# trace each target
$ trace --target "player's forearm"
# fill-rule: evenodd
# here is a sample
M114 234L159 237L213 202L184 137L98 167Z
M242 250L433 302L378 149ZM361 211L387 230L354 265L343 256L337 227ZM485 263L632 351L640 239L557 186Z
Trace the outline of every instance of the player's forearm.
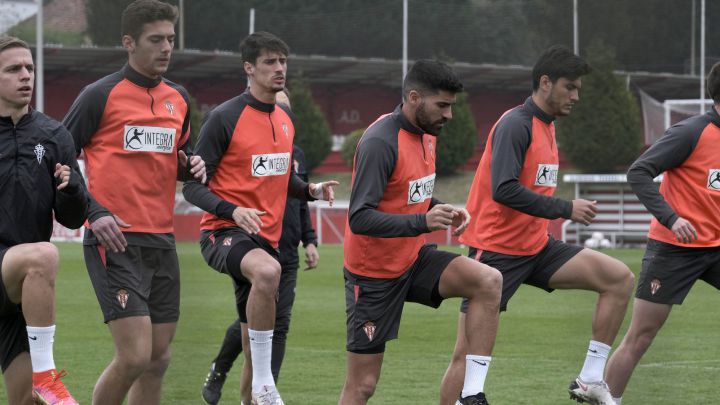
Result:
M429 232L424 214L408 214L404 215L383 213L374 209L367 208L367 209L358 210L349 217L349 224L352 232L359 235L363 235L375 237L412 237Z
M628 172L627 180L639 200L659 222L669 229L671 228L673 223L677 220L678 216L659 191L658 184L653 181L656 176L646 167L636 161Z
M225 219L233 220L232 213L237 206L224 200L216 195L206 186L196 181L189 181L184 184L183 189L183 195L186 200L204 211Z
M572 211L572 203L563 199L541 195L523 187L519 182L515 181L502 184L493 190L493 200L499 203L529 215L548 219L565 218L570 218Z

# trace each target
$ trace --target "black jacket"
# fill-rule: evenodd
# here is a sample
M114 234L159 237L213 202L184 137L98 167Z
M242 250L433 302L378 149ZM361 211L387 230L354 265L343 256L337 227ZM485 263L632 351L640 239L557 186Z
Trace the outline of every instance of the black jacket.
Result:
M281 238L279 242L280 258L281 264L293 264L299 261L297 248L301 241L305 247L309 244L313 244L317 246L317 238L311 222L308 205L306 201L302 201L288 196L286 203L285 211L283 221ZM293 147L293 169L296 173L303 181L307 182L308 178L305 166L305 159L303 151L295 144Z
M0 248L10 247L18 244L48 241L51 237L53 225L53 211L58 222L69 228L78 228L82 226L87 216L88 198L75 156L75 149L71 135L60 123L37 111L31 110L15 125L10 117L0 117ZM67 187L60 191L56 189L58 183L54 175L56 163L70 166L73 170L70 182Z

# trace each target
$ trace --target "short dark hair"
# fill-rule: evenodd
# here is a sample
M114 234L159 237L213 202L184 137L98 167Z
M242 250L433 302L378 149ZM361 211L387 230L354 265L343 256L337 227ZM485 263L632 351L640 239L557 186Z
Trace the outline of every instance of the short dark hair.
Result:
M243 62L248 62L254 65L261 52L264 49L270 52L276 52L288 56L289 54L289 47L283 40L271 33L263 31L259 31L251 34L242 41L239 48Z
M7 49L16 48L24 48L30 50L28 43L16 37L10 36L0 36L0 53Z
M706 88L709 95L712 99L715 104L720 104L720 61L711 68L706 80Z
M569 49L560 45L553 45L544 51L533 68L533 91L539 89L540 79L543 75L547 75L554 84L559 78L565 78L571 80L575 80L584 75L589 74L592 70L591 66L583 59L575 54Z
M159 21L169 21L176 25L178 18L178 10L176 6L157 0L135 0L123 11L121 19L121 35L128 35L137 41L143 32L144 24Z
M456 93L463 91L463 85L458 78L450 66L442 62L435 60L419 60L412 65L407 73L403 83L403 98L406 98L410 91L414 90L418 91L421 95L430 94L435 94L441 90Z

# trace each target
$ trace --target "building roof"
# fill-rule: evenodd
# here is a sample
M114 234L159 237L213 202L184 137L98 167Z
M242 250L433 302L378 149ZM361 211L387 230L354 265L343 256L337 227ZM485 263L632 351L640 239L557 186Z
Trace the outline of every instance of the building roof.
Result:
M401 87L402 61L378 58L337 57L317 55L290 55L291 75L302 73L311 83L356 86L369 85L396 88ZM126 51L119 47L45 47L45 76L50 79L76 73L102 75L116 71L119 64L126 59ZM231 79L239 80L245 77L239 53L220 51L175 50L168 76L177 81L200 79L224 81ZM478 64L459 62L451 64L468 90L486 89L510 91L529 91L531 84L531 67L515 65ZM617 75L659 100L697 97L700 87L698 76L667 73L635 72L616 71Z

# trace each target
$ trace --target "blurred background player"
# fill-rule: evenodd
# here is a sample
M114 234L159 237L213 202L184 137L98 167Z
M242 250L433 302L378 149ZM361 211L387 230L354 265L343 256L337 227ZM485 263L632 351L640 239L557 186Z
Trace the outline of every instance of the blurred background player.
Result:
M608 363L607 380L616 402L620 404L623 393L636 366L664 324L674 305L680 305L696 281L702 280L720 290L720 65L715 63L707 78L707 90L715 105L707 112L683 121L667 129L666 134L632 164L627 178L638 198L653 215L648 235L648 241L636 292L631 323L622 342ZM659 190L653 179L663 173ZM646 397L642 402L651 403L658 399Z
M567 218L587 226L597 213L596 202L580 199L568 201L553 196L557 186L558 158L554 122L555 118L570 114L574 103L578 102L582 76L592 70L588 64L565 47L552 46L542 54L533 68L533 93L523 104L503 114L491 131L468 196L467 206L472 216L468 229L459 240L469 246L469 257L498 269L503 274L503 290L500 308L505 311L508 302L521 284L529 284L550 292L556 289L580 289L596 291L599 296L592 322L592 336L582 370L569 389L571 398L593 404L613 405L612 399L603 378L603 370L612 344L623 320L634 280L629 268L621 262L604 254L555 240L548 232L549 219ZM459 395L464 398L469 393L461 386L464 374L466 383L475 366L464 364L468 346L464 336L467 302L463 302L458 323L458 336L452 360L444 378L441 393L441 404L451 405Z
M29 107L34 87L34 65L30 48L26 42L13 37L0 37L0 156L0 230L0 360L9 404L27 405L33 403L33 395L37 403L72 405L77 403L68 392L60 379L67 373L56 370L53 355L55 324L55 282L59 266L58 249L49 242L53 227L53 215L58 222L69 228L80 228L87 217L88 200L75 157L72 137L60 123Z
M129 405L160 404L162 382L171 357L170 347L179 317L180 275L173 231L173 215L176 181L194 178L203 181L205 174L204 163L199 155L190 156L190 120L189 95L184 88L162 77L169 65L175 38L177 7L155 0L136 0L122 14L122 43L128 55L128 62L121 70L85 87L65 117L64 123L73 135L78 156L84 150L91 201L89 216L90 225L84 237L84 253L89 275L116 349L114 357L97 381L93 393L93 403L97 405L120 405L127 395Z
M305 249L307 270L317 267L319 259L317 248L317 238L311 222L308 203L294 198L288 198L286 203L281 236L279 243L279 262L282 268L281 272L272 347L271 369L274 380L277 383L285 352L286 342L290 324L292 307L294 303L298 269L299 265L298 246L301 241ZM218 354L214 359L202 390L203 399L209 404L214 405L218 403L226 377L234 362L242 351L241 323L239 318L229 326ZM305 156L300 148L296 143L293 147L293 169L300 178L307 182L308 178L305 166ZM242 388L244 397L249 396L251 369L248 363L248 370L243 372ZM276 94L276 103L290 106L287 89ZM245 302L241 296L248 290L235 283L235 288L241 302ZM244 311L243 307L238 311Z
M420 60L411 67L403 82L403 102L392 113L382 116L365 131L357 147L353 168L353 181L344 242L344 269L347 321L347 375L339 403L343 405L365 404L373 394L379 380L387 340L397 339L404 302L409 301L437 308L446 297L467 297L470 303L466 330L470 355L467 362L476 362L485 372L478 373L465 387L472 395L472 404L487 404L484 392L484 382L495 338L498 319L501 277L497 270L457 254L437 250L435 245L426 245L424 233L456 227L455 235L464 232L470 218L465 208L455 208L432 197L435 179L436 142L444 124L451 119L457 93L463 90L462 84L449 66L441 62Z

